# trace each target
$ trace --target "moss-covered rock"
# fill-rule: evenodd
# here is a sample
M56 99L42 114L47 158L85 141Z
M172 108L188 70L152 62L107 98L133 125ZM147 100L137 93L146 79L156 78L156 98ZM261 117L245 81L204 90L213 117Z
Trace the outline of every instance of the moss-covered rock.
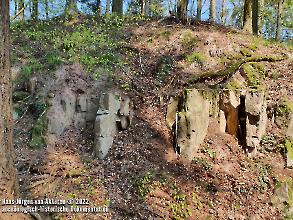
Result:
M288 99L287 97L283 97L279 102L277 106L276 107L275 111L276 115L276 123L279 127L283 129L287 129L288 126L290 121L291 116L293 113L293 102Z
M280 210L283 214L284 219L292 219L293 215L293 181L291 177L287 177L284 181L279 181L275 186L275 190L274 194L271 199L272 204Z

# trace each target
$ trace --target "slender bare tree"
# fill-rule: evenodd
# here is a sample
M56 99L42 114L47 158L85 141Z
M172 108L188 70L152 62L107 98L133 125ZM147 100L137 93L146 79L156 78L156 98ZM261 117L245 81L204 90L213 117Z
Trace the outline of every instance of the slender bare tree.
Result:
M209 21L214 23L216 18L216 0L210 0L210 8Z
M202 0L197 0L197 11L196 18L197 20L201 20L202 8Z
M113 0L112 3L112 12L115 14L120 16L123 15L123 0Z
M38 0L32 0L32 20L37 20L38 18Z
M276 40L278 40L278 42L281 38L281 34L282 20L282 16L283 10L284 0L278 0L277 18L276 30L275 39Z
M243 29L245 32L252 33L252 0L245 0L244 2L244 6L243 23Z
M258 35L259 29L259 0L253 0L252 3L252 26L253 34Z
M187 20L187 12L188 4L188 0L178 0L177 7L177 16L184 24Z

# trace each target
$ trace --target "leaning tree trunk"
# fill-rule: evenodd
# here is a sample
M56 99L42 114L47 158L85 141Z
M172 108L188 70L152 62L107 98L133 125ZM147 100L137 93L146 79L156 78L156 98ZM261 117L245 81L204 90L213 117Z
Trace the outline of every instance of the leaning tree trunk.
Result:
M20 12L18 16L20 21L23 21L24 19L24 11L25 9L24 0L18 0L18 8L19 12Z
M37 20L38 18L38 0L33 0L32 5L32 20Z
M245 0L244 5L243 23L243 29L245 32L252 33L252 0Z
M252 24L253 34L258 35L259 27L259 1L257 0L253 0L252 3Z
M216 16L216 0L210 0L210 10L209 21L213 23L215 22Z
M279 41L281 38L281 34L282 20L282 16L283 8L284 0L278 0L278 3L277 18L276 31L275 40Z
M197 0L197 13L196 18L197 20L201 20L202 8L202 0Z
M182 21L184 23L186 23L187 19L187 14L188 0L178 0L177 7L177 15L178 19Z
M65 12L65 16L74 16L78 14L77 4L77 0L66 0Z
M113 0L112 3L112 13L118 15L118 16L122 16L123 14L123 0Z

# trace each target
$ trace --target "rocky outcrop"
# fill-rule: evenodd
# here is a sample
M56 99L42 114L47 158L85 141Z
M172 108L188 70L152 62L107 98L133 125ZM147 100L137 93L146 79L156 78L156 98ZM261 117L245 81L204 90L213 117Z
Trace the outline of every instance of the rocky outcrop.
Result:
M240 144L252 151L256 152L256 149L259 147L262 136L266 133L267 119L266 110L267 106L264 91L241 91L225 90L217 91L192 89L190 90L186 90L182 96L177 99L172 98L167 109L166 122L169 128L173 128L174 140L174 147L177 152L190 159L192 159L200 144L202 144L207 134L211 117L218 119L218 131L227 133L239 138ZM176 132L174 132L174 128L177 128Z
M107 93L100 96L99 104L99 108L96 115L95 124L95 142L94 147L96 155L99 159L103 159L107 154L113 143L114 137L117 131L121 129L126 129L130 124L132 120L132 116L133 112L131 106L131 100L127 97L122 97L118 94L112 93Z
M265 97L265 91L255 92L248 91L246 94L245 102L246 124L246 146L252 149L256 149L259 146L261 139L266 132L267 118L267 112L266 114L267 105Z
M58 136L62 135L65 130L69 128L70 125L74 124L76 128L82 129L86 128L90 129L94 129L94 149L96 156L100 159L104 158L112 145L115 135L118 130L125 129L130 125L133 113L130 99L127 97L123 97L116 93L103 93L98 96L89 96L85 94L75 96L71 90L65 89L59 97L55 97L51 107L47 115L48 121L48 134Z
M65 131L74 127L82 131L86 129L94 134L94 152L99 159L103 159L106 155L112 145L116 132L120 130L125 129L130 125L133 116L132 103L129 98L116 92L108 92L103 86L106 81L103 82L88 80L77 67L64 67L56 72L56 78L55 87L51 88L48 93L46 117L46 143L54 146L56 142L63 135Z
M186 90L183 98L181 101L181 105L179 108L178 117L179 115L178 121L178 125L177 144L180 150L179 153L192 160L193 153L199 146L203 141L206 135L209 123L209 114L210 102L204 95L201 91L195 90Z

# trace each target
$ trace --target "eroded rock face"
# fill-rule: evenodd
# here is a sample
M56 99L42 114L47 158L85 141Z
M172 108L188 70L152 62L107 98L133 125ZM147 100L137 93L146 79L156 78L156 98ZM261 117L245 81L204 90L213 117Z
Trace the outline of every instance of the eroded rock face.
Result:
M220 126L222 131L236 136L239 128L239 117L238 112L239 114L240 99L240 95L238 95L233 91L222 91L220 95Z

